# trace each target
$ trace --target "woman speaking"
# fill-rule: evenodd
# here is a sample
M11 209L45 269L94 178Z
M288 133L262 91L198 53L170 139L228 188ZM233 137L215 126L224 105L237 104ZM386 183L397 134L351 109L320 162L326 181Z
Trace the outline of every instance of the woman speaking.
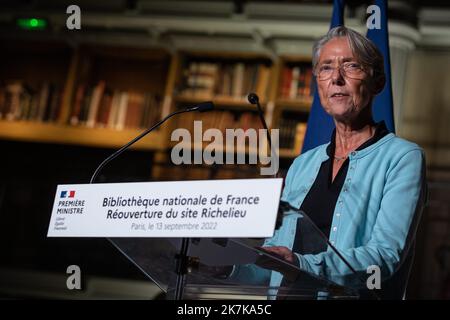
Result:
M424 154L420 147L389 132L383 122L375 123L372 116L372 101L385 85L383 58L376 46L367 38L348 28L341 26L332 29L316 43L313 49L313 71L316 77L318 91L323 109L334 119L335 129L328 144L321 145L299 156L292 164L287 174L282 200L305 212L328 238L330 242L353 267L353 272L329 247L320 252L306 252L298 242L297 220L286 217L274 237L265 242L265 250L299 266L303 270L345 286L359 286L361 298L366 296L363 279L368 277L367 271L369 267L378 267L381 275L381 288L377 294L382 298L402 298L405 290L412 261L414 238L426 195ZM278 288L283 278L283 274L272 270L270 274L270 285Z

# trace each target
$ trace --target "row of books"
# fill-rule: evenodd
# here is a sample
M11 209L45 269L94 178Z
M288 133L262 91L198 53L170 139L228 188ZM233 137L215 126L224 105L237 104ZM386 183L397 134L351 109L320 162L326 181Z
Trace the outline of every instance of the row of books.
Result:
M101 81L94 87L88 87L83 84L78 86L68 121L70 125L85 125L89 127L106 127L116 129L148 127L161 119L161 106L160 99L152 93L129 92L116 90L112 91L105 87L105 81ZM47 122L57 122L61 115L63 91L60 87L51 83L44 83L35 89L21 81L8 81L5 85L0 87L0 119L15 121L21 120Z
M280 84L280 92L281 98L286 99L291 99L293 100L311 96L313 93L313 88L314 84L312 80L312 68L306 65L290 67L285 66L282 71L282 78Z
M134 92L132 91L109 90L106 86L105 81L101 81L94 87L89 87L84 84L79 85L76 91L73 107L70 114L69 121L70 125L84 125L91 128L96 127L102 127L120 130L127 128L143 128L148 127L160 120L161 114L161 103L159 98L151 93Z
M24 120L50 122L57 121L60 115L62 99L62 90L56 85L49 83L44 83L37 89L31 87L22 81L18 80L8 81L5 86L0 87L0 119L13 120Z
M256 92L259 96L261 100L264 100L267 94L267 89L269 84L270 72L270 67L263 64L227 63L191 62L184 71L183 78L183 83L179 94L207 99L216 96L231 97L237 99L244 99L251 92Z
M280 128L279 137L280 141L279 145L280 149L287 149L292 150L296 154L300 154L303 144L307 124L302 122L297 122L299 121L295 119L291 119L283 118L280 121Z

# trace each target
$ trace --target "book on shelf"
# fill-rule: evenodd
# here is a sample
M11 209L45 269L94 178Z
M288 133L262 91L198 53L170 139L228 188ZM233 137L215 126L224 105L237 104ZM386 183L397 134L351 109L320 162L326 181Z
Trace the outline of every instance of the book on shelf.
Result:
M296 119L290 119L282 118L280 121L280 149L285 149L292 150L296 154L300 153L303 145L304 137L306 130L306 123L297 121Z
M264 102L266 97L270 76L270 67L260 63L228 62L216 62L218 63L192 61L186 68L183 73L183 78L182 85L179 92L182 96L204 99L211 99L216 96L231 98L237 100L244 100L249 92L256 92Z
M111 129L115 129L118 122L119 104L120 106L121 97L122 93L120 91L116 90L112 93L112 97L109 114L108 116L108 120L105 126Z
M103 128L107 127L108 123L109 115L110 115L113 97L113 94L108 90L106 91L105 91L103 96L101 100L100 101L99 108L97 116L95 120L97 126Z
M0 88L0 119L4 119L12 121L25 120L29 121L52 122L57 121L61 111L62 105L62 91L57 85L45 82L35 89L18 79L13 81L7 81L6 85Z
M313 76L311 67L304 64L301 65L291 66L285 66L282 70L281 75L280 88L279 92L282 99L297 100L310 99L313 91L312 88L312 78Z
M299 83L300 73L300 69L297 65L296 67L292 68L291 73L292 73L289 90L289 98L294 100L295 99L297 98L299 91Z
M121 92L118 104L116 107L118 108L116 121L114 124L114 128L117 130L123 130L125 127L125 119L127 115L128 107L128 92Z
M108 88L105 81L101 81L93 87L89 87L82 83L77 87L70 116L68 121L70 125L84 125L90 128L106 128L120 130L131 128L146 128L160 120L162 106L159 97L149 92L126 91L120 90L112 90Z
M86 123L86 126L89 127L93 128L96 122L96 119L100 104L100 100L102 99L105 88L105 81L100 81L95 87L92 94L92 98L89 105L89 110Z
M299 155L301 152L303 146L307 125L306 123L300 122L301 123L297 123L296 127L295 136L294 142L293 149L295 155Z
M216 79L218 72L218 65L212 63L200 62L192 62L184 72L184 86L182 94L190 96L199 98L208 97L212 96L215 90Z
M258 96L264 99L266 96L267 98L267 92L269 85L270 75L270 71L271 73L270 67L263 64L259 64L258 66L258 70L256 86L255 91ZM253 91L248 91L251 92Z
M72 109L69 119L69 124L73 125L77 125L79 121L79 116L81 112L82 105L85 93L85 85L82 84L78 86L76 91Z
M232 82L232 89L231 96L235 98L241 98L244 94L244 81L245 65L242 63L236 63L234 66Z

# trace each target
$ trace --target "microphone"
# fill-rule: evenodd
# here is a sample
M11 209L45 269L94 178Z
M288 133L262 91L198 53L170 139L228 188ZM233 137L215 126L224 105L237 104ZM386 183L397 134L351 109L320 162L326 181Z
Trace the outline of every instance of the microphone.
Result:
M260 104L258 95L254 93L250 93L247 98L250 103L257 106L259 117L261 122L263 126L266 131L266 135L268 142L271 156L276 154L275 153L275 152L272 148L272 143L270 133L264 117L264 114ZM274 174L274 178L278 177L276 176L278 175Z
M252 104L258 104L259 102L259 97L254 93L250 93L248 96L248 101Z
M152 131L157 128L170 118L175 115L183 113L197 111L202 112L206 112L214 109L214 105L212 101L207 101L209 102L204 102L188 108L182 110L178 110L171 113L151 127L147 129L139 135L116 151L104 160L96 169L90 180L91 185L93 183L101 170L105 165L118 156L126 150L132 145L141 139Z
M260 105L258 95L254 93L250 93L247 98L250 103L257 106L259 116L264 128L266 131L267 138L269 145L270 150L272 151L271 139L268 127L267 126L264 116L264 114Z

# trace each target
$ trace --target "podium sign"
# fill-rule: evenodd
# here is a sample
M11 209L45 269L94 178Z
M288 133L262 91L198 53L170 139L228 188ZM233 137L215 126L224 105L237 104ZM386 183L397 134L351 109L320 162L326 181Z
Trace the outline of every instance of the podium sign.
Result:
M163 182L90 184L58 185L47 236L52 237L126 237L135 238L142 237L169 238L183 237L208 238L237 237L271 237L274 231L282 185L282 179L247 179Z

